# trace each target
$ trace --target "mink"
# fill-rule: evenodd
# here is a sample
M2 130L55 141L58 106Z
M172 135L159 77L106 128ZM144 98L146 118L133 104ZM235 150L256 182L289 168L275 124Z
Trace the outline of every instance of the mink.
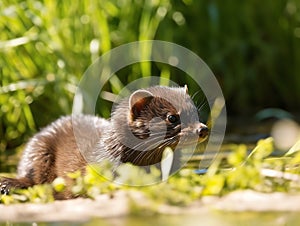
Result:
M108 160L115 166L128 162L138 166L146 166L159 163L162 159L163 152L166 147L171 147L173 151L180 145L202 142L207 139L209 132L208 127L199 121L197 111L190 96L188 95L186 87L175 87L155 86L144 89L140 89L132 93L129 97L122 100L114 109L110 119L106 119L90 115L73 115L61 117L43 129L31 138L25 147L24 151L18 166L17 178L0 178L0 194L8 194L11 188L27 188L38 184L51 183L55 178L60 177L64 178L69 186L73 183L67 174L79 170L83 172L89 163L99 163L104 160ZM74 198L73 194L68 190L56 195L56 199L65 199Z

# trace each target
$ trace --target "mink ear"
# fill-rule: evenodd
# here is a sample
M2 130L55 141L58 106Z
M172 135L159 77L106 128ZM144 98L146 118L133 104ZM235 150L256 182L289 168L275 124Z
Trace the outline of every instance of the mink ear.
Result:
M149 102L153 97L153 95L151 92L144 90L138 90L131 94L131 95L129 99L129 107L131 110L131 115L132 119L133 119L140 115L140 113L142 110Z

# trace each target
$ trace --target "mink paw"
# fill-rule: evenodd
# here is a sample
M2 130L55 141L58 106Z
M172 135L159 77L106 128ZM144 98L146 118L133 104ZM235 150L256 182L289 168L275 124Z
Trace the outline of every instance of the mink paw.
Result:
M8 195L10 190L9 187L9 185L4 181L6 180L2 180L1 182L0 180L0 194L4 195Z

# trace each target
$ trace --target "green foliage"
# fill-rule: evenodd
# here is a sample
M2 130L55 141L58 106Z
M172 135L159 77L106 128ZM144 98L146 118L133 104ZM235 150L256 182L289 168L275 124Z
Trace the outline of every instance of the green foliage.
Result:
M159 181L161 176L159 170L153 167L148 174L144 169L128 164L122 165L114 175L110 163L104 162L99 165L93 165L87 166L86 174L82 175L80 171L75 172L68 175L75 182L71 189L74 195L80 195L85 197L94 198L101 194L109 194L112 198L114 193L119 190L140 191L157 204L166 203L172 205L187 205L193 201L209 195L220 196L239 189L251 189L263 192L285 191L294 192L300 192L300 172L299 168L300 158L298 153L291 157L281 157L275 158L270 156L273 150L273 139L269 138L264 140L259 141L257 145L248 156L244 145L238 145L232 149L232 153L228 156L227 161L230 167L224 168L220 165L221 160L217 158L210 167L205 175L199 175L195 173L193 169L183 169L171 177L166 181L153 184L153 181ZM24 190L13 190L10 195L4 195L0 196L0 202L6 204L22 202L48 202L53 200L52 189L59 193L65 189L65 183L62 178L58 178L50 185L40 185Z
M52 184L54 191L59 192L61 192L65 190L66 186L65 180L63 178L59 177L57 177L52 183Z
M114 1L92 0L75 2L70 0L62 1L45 0L41 1L33 0L5 0L0 2L0 38L0 117L0 169L6 165L7 159L4 151L13 151L27 139L34 132L60 116L71 112L72 99L78 83L81 77L90 64L96 60L100 55L121 44L138 40L153 39L158 26L165 16L170 8L169 0L149 1ZM151 69L148 64L135 65L121 78L114 77L106 87L107 91L119 92L123 85L135 79L139 75L151 75ZM99 114L108 117L111 104L100 100Z
M263 160L273 151L272 144L272 140L273 139L269 138L265 140L259 141L257 145L250 154L251 155L247 156L247 149L245 145L238 145L228 157L227 159L228 163L233 168L225 169L221 169L219 163L221 161L216 161L209 169L207 175L204 176L205 185L203 193L206 195L220 195L225 193L229 191L233 191L239 189L257 189L257 186L263 182L261 173Z
M165 0L149 1L114 0L110 1L98 0L77 1L27 0L5 0L0 2L0 66L0 162L1 167L8 165L4 150L9 150L11 154L20 145L35 131L61 115L70 113L73 95L80 78L88 67L97 57L115 47L128 42L149 39L159 39L174 42L189 48L203 58L217 76L224 92L229 112L248 113L268 107L282 107L297 110L300 98L298 90L300 85L299 69L300 54L299 1L295 0L238 1L230 0L225 3L221 0L213 1L204 0L176 1ZM142 76L156 75L171 79L180 84L188 84L191 91L195 92L198 88L191 80L181 72L166 65L152 65L148 62L134 65L118 73L118 77L114 76L105 87L106 91L118 93L124 85ZM98 115L109 117L111 103L99 99ZM142 54L149 54L150 49L146 49ZM277 98L273 96L275 91Z
M106 162L104 162L99 165L91 165L87 166L85 175L82 175L80 171L75 172L73 173L69 173L68 176L75 181L75 183L72 187L72 193L75 195L79 195L94 198L98 195L104 193L108 194L112 193L116 190L118 186L111 182L113 178L112 169L110 164Z
M233 113L244 113L254 112L261 108L274 107L281 107L285 109L298 111L300 93L298 92L300 85L299 69L300 53L300 31L299 26L300 4L299 0L282 0L274 1L270 0L262 1L257 0L243 1L230 0L225 2L221 0L209 1L185 1L186 5L179 2L173 5L184 17L186 22L182 27L171 26L177 32L173 33L175 42L179 43L196 52L210 67L218 78L223 90L229 111ZM160 31L170 28L168 22Z
M23 203L27 202L34 203L48 203L54 201L52 186L47 184L43 184L45 185L36 185L27 189L19 189L11 190L11 194L9 195L1 195L0 198L0 203L2 203L8 205L8 204Z
M300 140L298 141L294 144L292 148L290 148L290 150L284 155L287 156L291 156L297 154L299 154L300 150Z
M153 186L145 187L141 189L149 198L155 201L160 204L164 204L179 205L185 205L201 197L203 187L201 184L202 178L198 175L193 172L193 170L188 169L184 169L177 174L169 178L168 182L163 182Z
M160 181L160 177L161 175L159 170L155 167L150 167L150 173L146 174L144 169L143 168L135 167L134 165L130 164L126 164L119 166L116 172L118 176L115 181L119 184L122 184L132 186L141 186L156 183L154 182Z
M245 145L238 145L228 157L227 160L228 164L232 166L232 168L226 169L222 169L219 164L220 161L215 161L209 169L207 174L203 176L204 182L205 180L203 194L208 195L221 195L234 190L243 189L252 189L263 192L284 191L299 191L300 180L298 162L299 164L299 156L295 155L294 157L287 158L283 156L275 158L270 155L274 150L272 137L264 140L260 140L250 154L248 156L247 154Z

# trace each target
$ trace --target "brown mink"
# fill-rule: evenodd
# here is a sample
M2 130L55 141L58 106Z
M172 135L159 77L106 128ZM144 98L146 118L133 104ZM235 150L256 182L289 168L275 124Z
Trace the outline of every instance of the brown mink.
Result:
M144 166L155 164L161 161L163 150L168 146L174 150L176 146L204 141L208 135L208 127L199 121L197 111L191 98L187 93L187 88L155 86L145 89L140 89L134 92L118 104L113 112L110 120L90 115L75 115L62 117L51 124L32 137L26 146L19 164L17 178L1 178L0 187L1 194L8 194L11 188L26 188L37 184L50 183L57 177L63 177L70 185L70 180L65 174L79 170L83 171L88 163L96 163L106 159L110 160L114 165L129 162L135 165ZM70 192L65 192L55 197L59 199L73 198Z

